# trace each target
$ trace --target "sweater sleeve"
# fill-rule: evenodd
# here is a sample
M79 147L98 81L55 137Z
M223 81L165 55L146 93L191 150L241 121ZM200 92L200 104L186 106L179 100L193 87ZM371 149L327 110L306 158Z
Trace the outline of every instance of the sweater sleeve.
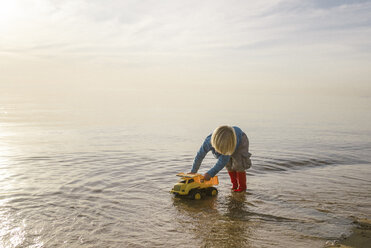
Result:
M209 137L207 137L202 145L199 150L194 160L191 172L196 174L199 169L202 162L206 155L211 149L211 145L209 139Z
M230 157L229 155L220 155L217 162L207 173L208 174L212 177L213 177L221 170L226 166L229 161Z

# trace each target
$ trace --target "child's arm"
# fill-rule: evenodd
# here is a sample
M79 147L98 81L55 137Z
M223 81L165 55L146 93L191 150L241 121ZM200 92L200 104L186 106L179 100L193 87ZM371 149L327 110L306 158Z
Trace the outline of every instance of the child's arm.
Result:
M201 164L207 153L211 150L210 137L208 136L205 140L204 142L200 148L194 160L192 168L191 173L197 173Z
M214 177L218 172L226 166L229 161L230 157L229 155L220 155L217 162L207 173L209 175L211 176L209 177Z

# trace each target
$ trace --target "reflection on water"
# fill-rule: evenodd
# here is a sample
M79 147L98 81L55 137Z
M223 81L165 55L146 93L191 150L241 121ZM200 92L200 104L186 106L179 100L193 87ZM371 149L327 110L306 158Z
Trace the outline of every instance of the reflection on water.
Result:
M364 165L348 165L301 170L288 173L263 176L248 176L248 192L244 194L235 193L223 188L217 197L199 202L174 198L174 205L178 211L177 220L181 228L192 227L191 236L197 239L200 247L261 247L265 246L284 247L292 247L293 245L301 247L321 247L325 239L335 239L343 235L349 234L349 227L353 220L352 216L365 216L370 215L369 187L371 186L371 166ZM228 184L228 177L224 175L222 186ZM352 181L344 180L344 175L350 175Z
M359 116L342 110L340 120L332 112L329 119L315 119L325 117L326 111L306 114L296 119L291 118L293 109L277 114L278 106L272 112L262 107L262 113L252 110L248 116L245 108L236 108L222 117L213 107L204 106L210 111L194 109L149 108L139 113L114 119L118 112L111 110L115 115L88 119L93 115L100 116L93 109L81 110L81 117L70 109L54 109L50 106L16 102L12 105L7 101L3 103L0 119L0 247L229 247L321 247L327 239L336 239L349 232L352 226L353 216L370 218L371 158L370 125L361 108L356 109ZM195 154L205 136L219 123L237 123L247 132L251 141L253 166L248 172L247 182L248 190L246 194L231 192L229 178L225 170L220 172L219 195L198 201L174 198L169 192L178 179L175 175L179 172L189 171ZM216 162L212 156L207 156L201 168L201 173L206 171ZM353 119L342 119L350 115ZM249 100L242 100L249 106Z
M249 237L253 227L254 223L249 221L247 217L248 214L244 208L246 201L246 194L240 194L230 193L230 195L225 199L228 207L224 210L222 206L218 206L218 196L214 197L208 197L201 201L197 201L178 198L173 198L174 204L178 211L177 219L179 228L186 233L190 233L192 237L198 241L197 246L202 247L253 247L249 243ZM188 229L191 225L191 230Z

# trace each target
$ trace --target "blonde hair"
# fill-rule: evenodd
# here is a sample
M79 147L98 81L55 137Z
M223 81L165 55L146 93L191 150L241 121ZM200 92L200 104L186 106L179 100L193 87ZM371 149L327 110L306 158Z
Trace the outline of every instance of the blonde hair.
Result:
M233 127L224 125L225 126L220 126L213 131L211 139L211 144L215 149L218 153L225 155L232 155L236 147L237 141L236 135L235 131Z

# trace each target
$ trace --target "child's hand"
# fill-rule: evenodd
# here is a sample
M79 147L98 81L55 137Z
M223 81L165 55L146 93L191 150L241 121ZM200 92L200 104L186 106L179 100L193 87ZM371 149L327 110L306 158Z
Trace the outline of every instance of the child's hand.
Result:
M204 174L204 178L207 182L208 181L211 179L211 176L207 173Z

